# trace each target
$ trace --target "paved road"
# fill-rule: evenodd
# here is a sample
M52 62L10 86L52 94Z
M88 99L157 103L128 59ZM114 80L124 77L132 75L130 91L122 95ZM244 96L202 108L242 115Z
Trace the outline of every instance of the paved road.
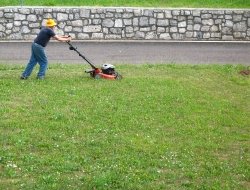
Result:
M82 42L72 41L72 44L78 47L78 50L91 60L95 64L97 65L105 63L129 63L133 64L140 63L165 63L188 64L239 64L250 65L250 43L236 42L227 43L221 42L145 42L140 42L136 41L130 42L100 42L96 41L94 42L84 41ZM30 55L30 48L31 42L0 42L0 62L5 63L20 63L25 64ZM46 50L50 63L84 63L83 59L75 52L68 49L68 45L66 43L54 42L50 42Z

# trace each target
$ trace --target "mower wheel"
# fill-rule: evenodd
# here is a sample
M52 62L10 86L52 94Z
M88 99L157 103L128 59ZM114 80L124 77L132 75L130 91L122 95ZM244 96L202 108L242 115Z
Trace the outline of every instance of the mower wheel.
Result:
M101 79L101 76L98 74L97 74L93 77L96 79Z
M122 75L117 72L114 74L116 75L115 79L117 80L121 80L123 78Z

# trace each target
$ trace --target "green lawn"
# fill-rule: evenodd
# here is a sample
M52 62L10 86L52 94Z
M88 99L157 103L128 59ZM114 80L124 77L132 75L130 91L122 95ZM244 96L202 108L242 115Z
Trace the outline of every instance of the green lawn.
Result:
M154 190L165 189L250 189L250 151L249 147L250 139L250 114L249 109L250 81L249 76L243 76L238 73L245 67L241 66L226 65L222 66L214 65L117 65L117 70L124 75L124 79L120 81L96 80L90 78L83 72L85 65L50 65L46 80L40 81L35 79L35 71L29 80L18 80L24 65L8 65L0 64L0 185L0 189L107 189L150 189Z
M248 0L146 0L142 1L132 0L70 0L72 1L66 0L42 0L44 1L38 0L4 0L0 2L0 6L19 5L20 5L22 1L24 5L37 5L42 6L46 5L51 6L133 6L156 7L200 7L221 8L250 8L250 1Z

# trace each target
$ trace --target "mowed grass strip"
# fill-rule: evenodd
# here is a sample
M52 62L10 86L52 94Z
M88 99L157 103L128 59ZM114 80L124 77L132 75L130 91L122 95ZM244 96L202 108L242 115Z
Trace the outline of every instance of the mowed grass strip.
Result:
M20 65L8 65L0 64L0 71L0 181L0 189L155 189L249 189L250 174L249 169L250 118L249 109L249 77L240 75L239 72L246 67L238 65L167 65L163 64L149 65L117 65L117 70L124 75L124 79L120 81L94 80L84 73L85 65L50 65L46 80L40 81L35 79L36 70L29 80L19 80L19 76L24 68Z
M20 1L14 0L16 1L10 0L5 0L0 2L0 6L15 6L20 5L23 1L23 5L42 6L122 6L149 7L191 7L195 8L199 7L216 8L250 8L250 1L248 0L219 0L221 1L215 0L160 0L146 0L142 1L132 0L70 0L72 1L66 0L42 0L44 1L36 0L22 0L24 1L18 0Z

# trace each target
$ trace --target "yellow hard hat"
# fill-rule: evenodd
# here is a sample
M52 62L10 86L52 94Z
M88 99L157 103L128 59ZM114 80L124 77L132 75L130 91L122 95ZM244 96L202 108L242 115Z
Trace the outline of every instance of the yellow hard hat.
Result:
M51 27L57 25L55 21L52 19L48 19L46 22L46 26L49 27Z

